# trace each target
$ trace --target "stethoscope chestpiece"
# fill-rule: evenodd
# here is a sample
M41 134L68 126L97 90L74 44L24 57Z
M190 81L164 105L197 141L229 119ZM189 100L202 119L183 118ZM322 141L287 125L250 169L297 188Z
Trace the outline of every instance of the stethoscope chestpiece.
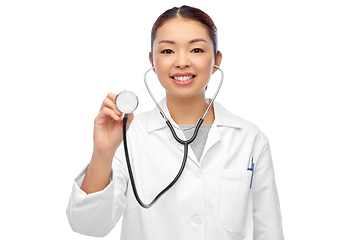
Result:
M134 112L138 106L139 101L137 96L132 92L131 91L123 90L116 96L115 103L118 110L125 114L129 114Z

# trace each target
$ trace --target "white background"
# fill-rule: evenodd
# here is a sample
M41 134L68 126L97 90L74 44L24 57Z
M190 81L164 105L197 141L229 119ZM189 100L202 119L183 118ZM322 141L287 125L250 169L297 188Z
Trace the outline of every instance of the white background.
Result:
M143 83L143 74L149 68L150 30L157 17L168 8L185 4L201 8L211 16L218 27L219 47L223 54L222 67L225 73L225 81L217 99L233 113L257 124L270 139L282 212L285 238L294 240L313 239L360 239L358 230L360 209L359 175L360 96L359 91L360 69L360 9L358 1L307 0L297 1L188 1L93 1L89 0L33 1L3 0L0 4L0 141L1 235L9 239L92 239L71 231L65 214L73 178L91 159L93 122L102 103L108 92L116 93L125 88L135 91L141 100L137 113L154 108ZM121 228L119 224L105 239L119 239ZM156 94L160 100L164 94L160 88Z

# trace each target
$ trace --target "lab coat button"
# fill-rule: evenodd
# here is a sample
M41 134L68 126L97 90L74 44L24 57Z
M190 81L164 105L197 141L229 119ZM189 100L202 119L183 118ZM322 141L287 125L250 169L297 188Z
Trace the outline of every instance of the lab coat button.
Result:
M194 175L195 178L199 178L203 175L202 174L199 170L199 172L195 172Z
M197 225L203 224L202 223L202 219L199 217L198 217L194 219L194 223Z

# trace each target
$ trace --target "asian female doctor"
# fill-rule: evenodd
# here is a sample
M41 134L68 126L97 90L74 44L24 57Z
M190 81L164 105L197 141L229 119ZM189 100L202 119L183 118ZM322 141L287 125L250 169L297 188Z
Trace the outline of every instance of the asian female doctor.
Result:
M215 101L204 120L196 139L189 147L187 163L182 175L173 187L149 209L140 207L134 196L130 182L124 155L122 130L123 114L116 107L115 102L116 94L109 93L103 103L94 125L94 147L91 161L74 181L67 212L69 223L75 232L93 236L106 236L123 215L121 240L178 240L182 239L225 240L235 239L278 240L284 239L283 235L279 203L268 139L255 125L229 112L219 103ZM214 65L220 66L222 55L217 48L217 30L211 18L205 13L198 9L186 6L166 10L157 20L153 26L151 36L151 50L149 58L159 81L166 91L166 96L159 104L172 123L178 136L183 139L191 137L195 125L208 106L210 100L205 98L205 91L211 76L217 69ZM157 108L151 111L137 115L129 114L127 125L127 141L138 192L144 202L149 202L171 181L177 173L183 157L184 147L175 140Z

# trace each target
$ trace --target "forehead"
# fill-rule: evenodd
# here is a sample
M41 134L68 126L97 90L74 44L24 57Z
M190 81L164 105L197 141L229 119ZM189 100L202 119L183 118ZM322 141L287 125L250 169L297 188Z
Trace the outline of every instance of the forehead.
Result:
M176 19L171 19L165 22L162 26L157 29L155 41L156 43L165 39L167 40L171 40L176 42L187 41L187 42L194 39L201 38L205 39L208 43L212 43L211 39L205 26L201 23L197 21L181 18L174 18Z

